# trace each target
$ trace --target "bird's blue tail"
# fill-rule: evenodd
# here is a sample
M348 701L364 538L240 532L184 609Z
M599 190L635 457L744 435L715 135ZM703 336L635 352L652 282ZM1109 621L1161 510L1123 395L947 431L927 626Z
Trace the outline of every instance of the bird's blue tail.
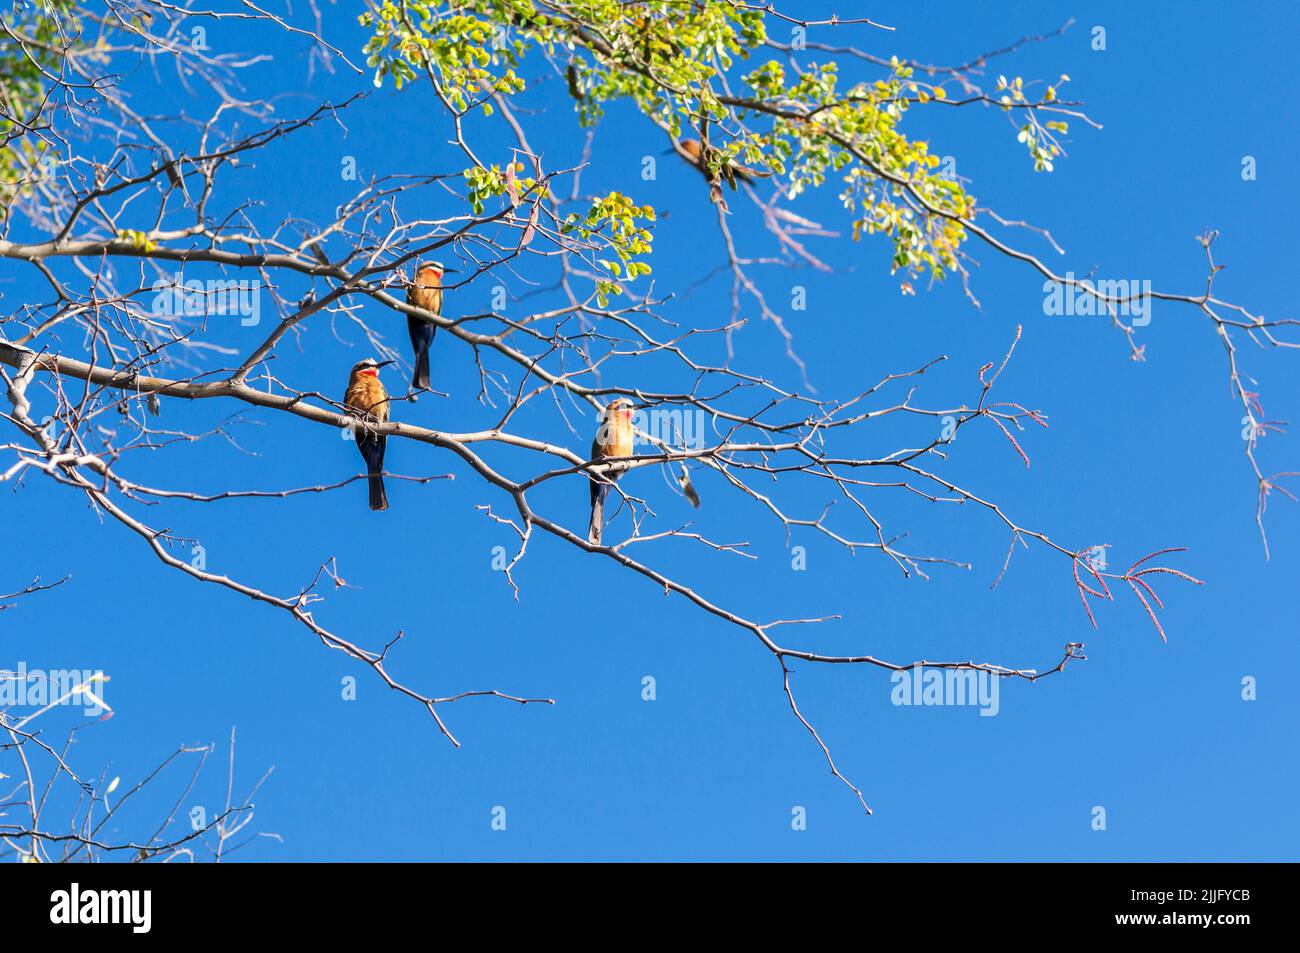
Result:
M368 475L369 491L369 506L372 511L381 511L388 509L388 502L382 474L373 473Z
M430 388L429 352L437 327L409 314L407 320L409 335L414 354L415 370L411 385L413 390Z
M429 348L427 342L416 351L414 376L412 382L412 389L430 390Z
M591 516L589 526L589 542L596 545L600 545L603 526L603 514L604 504L612 485L608 482L591 480Z

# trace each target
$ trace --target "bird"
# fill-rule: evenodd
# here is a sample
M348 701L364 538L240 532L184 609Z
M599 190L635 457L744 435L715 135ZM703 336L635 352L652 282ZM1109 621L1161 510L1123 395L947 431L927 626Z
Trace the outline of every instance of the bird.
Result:
M737 179L751 185L755 184L756 179L769 177L772 172L753 169L732 161L725 164L721 170L721 176L735 191ZM682 139L674 150L681 154L707 177L709 176L705 154L705 148L697 139Z
M382 473L387 435L372 432L365 424L388 422L390 413L389 397L378 376L379 369L394 362L368 358L358 362L352 367L343 403L347 410L358 419L354 431L356 444L366 465L369 488L369 506L372 511L387 510L388 504Z
M442 277L447 270L440 262L426 260L418 265L414 280L407 290L407 304L440 315L443 297ZM413 315L408 315L407 319L410 338L414 352L415 366L411 388L426 390L430 389L429 362L429 350L437 329L436 325Z
M677 481L685 496L691 506L698 509L701 504L701 499L691 480L686 464L684 462L681 466L681 475Z
M601 416L601 421L591 448L591 460L596 461L608 458L629 457L633 455L634 430L632 420L634 405L630 399L618 398L610 403ZM590 493L591 513L588 537L589 543L600 545L603 526L603 513L604 503L612 486L622 475L624 467L614 465L600 474L590 473Z

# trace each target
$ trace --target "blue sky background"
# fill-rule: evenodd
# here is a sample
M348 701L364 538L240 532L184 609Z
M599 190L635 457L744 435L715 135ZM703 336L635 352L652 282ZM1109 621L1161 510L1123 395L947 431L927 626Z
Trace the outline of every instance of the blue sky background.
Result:
M795 645L896 659L985 659L1019 667L1052 667L1068 641L1088 642L1088 660L1040 683L1004 682L997 718L966 708L893 707L888 674L870 667L797 667L799 701L877 813L866 818L787 708L775 662L753 639L603 560L539 537L517 574L524 592L517 605L490 560L512 538L473 507L506 504L451 458L423 445L390 444L391 470L457 475L422 487L390 482L391 512L368 513L362 488L282 500L158 506L147 518L203 542L209 567L288 594L333 554L351 588L332 592L317 614L329 628L376 648L401 627L409 634L390 660L395 675L439 695L480 687L558 699L554 708L469 699L443 710L465 747L455 751L420 710L277 612L163 569L135 536L97 519L80 497L43 479L0 492L8 542L0 552L0 591L71 572L71 582L2 616L0 666L105 669L116 717L80 735L76 766L134 781L182 741L221 743L190 804L217 808L224 795L224 739L238 726L237 788L276 768L257 800L257 829L282 835L235 855L248 859L1296 859L1295 634L1300 509L1275 495L1267 518L1274 558L1266 563L1254 523L1255 492L1220 343L1194 308L1159 304L1140 336L1149 360L1130 362L1122 337L1097 318L1045 318L1041 278L975 244L977 312L953 283L903 298L880 241L815 243L836 274L766 269L762 286L779 302L802 283L810 308L787 316L820 395L845 395L944 353L951 359L924 379L918 402L949 407L977 399L976 369L1003 354L1018 323L1024 338L996 393L1046 411L1052 426L1027 434L1028 471L991 426L964 427L945 473L1002 502L1013 519L1073 548L1109 542L1114 567L1168 545L1191 548L1170 563L1208 581L1202 588L1164 580L1166 646L1130 594L1100 607L1094 632L1078 603L1067 560L1040 547L1018 552L1001 587L992 589L1009 537L985 512L876 499L888 529L913 532L915 548L973 562L973 571L936 569L930 582L903 579L890 561L801 534L809 568L793 572L781 528L704 476L699 528L715 539L750 539L757 563L676 546L642 556L756 619L841 614L843 620L784 636ZM1035 174L1002 113L976 108L912 111L903 127L950 155L983 203L1050 229L1069 254L1061 259L1026 232L1011 237L1066 271L1151 280L1158 290L1193 293L1204 285L1200 230L1220 228L1218 293L1273 318L1294 316L1294 224L1300 132L1276 95L1300 16L1290 5L1150 7L1131 3L1005 3L983 10L883 3L868 11L897 32L813 30L812 37L948 64L1078 17L1068 34L989 69L1049 81L1066 72L1102 132L1075 123L1055 174ZM272 148L227 183L232 195L266 198L262 220L327 217L355 186L338 178L342 156L355 155L363 175L461 169L425 87L378 90L336 125L324 124ZM275 489L338 480L358 471L354 448L325 427L250 410L238 432L245 456L214 440L137 460L127 475L173 487ZM637 179L641 158L666 146L635 113L615 107L598 133L584 192L620 188L664 211L652 259L660 289L685 287L725 260L698 175L662 157L656 182ZM210 27L209 42L274 52L247 82L254 95L285 89L280 116L370 85L346 71L308 77L304 50L269 31ZM491 423L468 352L441 336L435 344L434 384L453 396L401 408L409 420L458 432ZM365 353L353 331L349 350L322 323L281 354L276 373L306 390L340 391L349 365ZM575 164L582 143L561 83L549 79L530 100L529 134L552 168ZM1271 418L1300 419L1300 356L1241 349ZM737 337L737 363L800 386L774 332L755 321ZM662 310L699 327L724 323L731 282L723 275ZM168 811L186 776L175 771L123 816L118 835L135 837ZM238 406L166 402L165 424L205 430ZM929 418L884 424L863 443L879 452L930 437ZM587 487L577 479L540 497L543 507L582 527ZM1300 441L1270 434L1259 451L1267 472L1300 468ZM653 471L635 479L671 522L690 514ZM327 35L350 53L364 41L350 14L327 9ZM493 277L448 297L447 313L486 311ZM748 252L774 251L739 199L732 224ZM12 263L0 275L7 311L36 284ZM539 410L519 426L586 448ZM842 228L829 192L795 208ZM248 351L267 329L228 328L222 342ZM403 343L404 321L369 304L367 315ZM80 719L69 709L45 721L55 737ZM509 141L489 126L476 135L486 154ZM340 701L340 678L357 676L359 700ZM1107 28L1107 51L1089 49L1093 24ZM1242 156L1258 158L1258 180L1241 180ZM407 216L458 213L449 199ZM1258 701L1240 699L1245 675L1258 678ZM657 679L657 701L641 701L642 676ZM1107 808L1108 830L1091 830L1093 805ZM807 808L807 831L791 830L793 806ZM507 808L508 830L489 827L495 805ZM826 501L808 492L797 502L810 515ZM533 461L494 456L520 476ZM829 5L789 5L788 10L828 16ZM183 98L171 82L151 96Z

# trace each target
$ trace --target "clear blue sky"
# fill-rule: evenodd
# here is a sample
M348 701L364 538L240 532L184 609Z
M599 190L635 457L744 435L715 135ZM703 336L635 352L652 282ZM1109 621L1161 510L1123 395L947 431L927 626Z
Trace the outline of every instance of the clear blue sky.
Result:
M761 619L841 613L843 620L792 636L807 646L900 659L972 658L1050 668L1067 641L1087 641L1089 659L1044 682L1003 684L997 718L966 708L893 707L888 676L875 668L797 668L800 702L877 813L866 818L786 707L774 661L753 640L597 557L539 538L518 573L524 593L516 605L490 558L512 540L473 507L505 504L448 455L401 441L390 445L391 470L457 474L454 482L390 485L391 512L368 513L359 485L331 495L155 508L148 518L204 543L210 568L292 592L331 554L353 588L332 592L318 613L329 627L372 647L406 629L391 666L405 680L439 694L486 687L558 699L554 708L469 699L444 710L465 747L455 751L420 710L275 611L163 569L135 536L98 519L81 498L40 478L0 496L6 531L0 590L72 572L69 584L4 615L0 666L104 668L116 717L80 735L77 767L135 779L182 741L223 744L190 803L217 807L224 793L224 738L238 726L237 787L276 767L257 801L257 829L283 835L237 854L248 859L1296 859L1300 828L1296 815L1296 580L1300 570L1300 509L1276 497L1268 516L1274 558L1266 563L1253 520L1255 499L1219 341L1193 309L1160 304L1139 337L1149 360L1130 362L1121 336L1096 319L1044 317L1040 277L975 245L977 312L954 283L902 298L879 241L816 244L836 274L766 270L763 286L779 301L794 282L808 287L809 310L788 317L820 394L850 396L884 375L950 355L918 393L930 405L974 400L978 366L1003 354L1017 323L1025 335L998 393L1047 412L1052 427L1028 434L1029 471L990 427L962 431L950 472L1066 546L1108 543L1119 565L1166 545L1191 548L1175 563L1207 584L1162 583L1166 646L1131 595L1100 608L1095 632L1081 610L1066 560L1041 548L1018 553L1002 586L991 591L1009 539L984 513L880 500L889 528L914 531L918 547L975 564L905 581L888 561L807 536L808 570L792 572L781 529L704 477L699 526L716 539L750 538L757 563L674 549L646 557ZM1068 251L1060 269L1151 280L1158 290L1193 293L1204 285L1200 230L1220 228L1218 293L1271 317L1294 317L1294 224L1300 132L1277 96L1300 19L1291 6L1182 5L1011 3L982 8L883 3L868 12L898 31L850 34L873 51L952 63L1078 16L1071 32L990 69L1050 80L1065 72L1103 131L1075 124L1054 175L1035 175L1001 114L976 108L910 115L906 127L949 155L985 204L1048 228ZM273 147L233 181L268 204L258 215L325 219L354 186L338 178L342 156L355 155L363 175L462 168L433 112L426 89L379 90L345 116ZM665 147L637 116L615 108L598 133L586 189L623 188L664 211L652 257L660 287L686 287L725 259L698 176L663 157L657 182L639 181L640 158ZM277 489L340 479L358 470L354 449L326 428L251 410L237 432L248 457L214 441L159 454L133 474L168 486ZM491 422L468 353L439 337L434 384L453 395L402 409L415 422L462 432ZM370 84L344 71L307 78L302 48L263 31L276 57L249 87L292 91L277 106L286 117ZM322 322L281 354L276 372L303 388L339 392L349 364L365 353L349 328L342 347ZM552 168L575 163L582 144L561 84L550 80L533 100L530 134ZM1270 417L1300 419L1300 356L1243 350ZM799 384L771 329L754 323L738 337L737 361ZM728 315L729 281L721 276L664 311L682 322L716 326ZM185 781L178 771L123 818L122 835L150 831ZM238 406L166 402L166 425L205 430ZM1270 434L1260 452L1268 471L1300 469L1300 440ZM587 487L577 479L546 502L582 526ZM448 313L487 310L493 279L449 297ZM880 450L930 436L925 420L881 428ZM363 40L350 16L328 7L331 38L353 51ZM755 255L773 248L735 200L737 233ZM12 264L3 271L6 310L33 283ZM401 343L405 324L371 305L366 315ZM247 351L260 331L230 326L221 341ZM830 194L801 210L840 225ZM360 699L340 701L340 678L357 675ZM78 719L67 710L45 724L56 736ZM1089 49L1092 25L1106 26L1107 51ZM1241 701L1241 678L1258 678L1258 701ZM641 470L638 490L661 493L659 476ZM1241 180L1242 156L1257 157L1258 180ZM658 700L641 701L642 676L656 677ZM1090 829L1093 805L1107 808L1108 830ZM680 499L663 499L667 519L687 518ZM807 831L790 829L794 805L807 808ZM490 830L495 805L509 812L506 832ZM520 421L559 438L553 420ZM450 202L407 215L459 212ZM1017 243L1050 254L1027 233Z

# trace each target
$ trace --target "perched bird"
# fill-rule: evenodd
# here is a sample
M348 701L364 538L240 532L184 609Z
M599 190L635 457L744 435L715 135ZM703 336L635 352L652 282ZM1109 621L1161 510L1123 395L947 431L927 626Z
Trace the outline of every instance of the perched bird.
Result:
M354 431L356 444L367 467L369 490L369 505L371 510L387 510L388 504L382 475L387 436L368 430L366 423L387 423L390 414L389 397L378 376L379 369L394 361L376 361L371 357L358 362L352 367L343 402L348 411L358 419Z
M441 263L434 261L425 261L418 266L415 277L407 292L407 304L440 315L443 297L442 277L447 270ZM408 314L408 329L414 353L415 369L411 389L430 389L429 363L429 350L436 332L436 325Z
M686 464L684 462L681 467L681 474L677 481L685 496L689 503L695 508L699 508L701 504L701 499L691 480Z
M318 242L314 242L309 246L309 250L318 263L326 267L330 267L331 263L328 254Z
M737 179L751 185L755 184L756 179L770 176L771 172L747 167L733 161L724 165L721 170L721 176L735 191ZM674 151L681 154L707 177L709 176L704 148L698 139L681 139Z
M607 458L628 457L633 455L634 432L632 420L633 402L626 398L618 398L610 403L601 416L601 422L591 448L591 460L596 461ZM603 527L603 513L604 503L612 486L622 475L622 468L612 468L600 474L592 472L590 476L591 517L589 527L589 543L600 544Z

